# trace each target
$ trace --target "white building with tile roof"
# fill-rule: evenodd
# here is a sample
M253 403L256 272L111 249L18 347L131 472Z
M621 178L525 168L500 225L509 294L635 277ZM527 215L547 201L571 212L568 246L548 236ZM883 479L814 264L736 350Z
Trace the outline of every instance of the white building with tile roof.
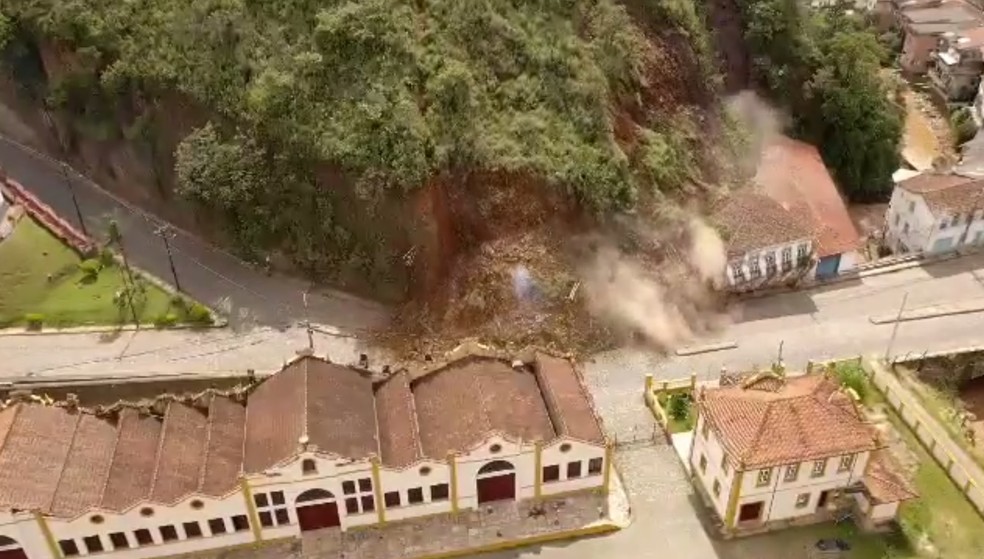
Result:
M927 172L896 183L886 215L886 242L894 252L903 253L941 254L967 246L984 246L984 180L955 173L939 173Z

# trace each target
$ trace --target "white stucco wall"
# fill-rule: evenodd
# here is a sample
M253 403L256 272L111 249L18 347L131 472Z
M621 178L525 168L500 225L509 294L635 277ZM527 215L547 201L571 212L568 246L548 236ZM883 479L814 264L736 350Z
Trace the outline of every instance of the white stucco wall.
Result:
M844 274L855 270L860 262L861 261L861 257L858 251L854 250L842 253L840 259L837 274Z
M0 514L0 534L15 540L28 555L29 559L50 559L50 554L44 536L36 520L31 513L22 513L12 514L6 511Z
M775 255L776 271L772 278L782 277L782 251L786 248L791 249L793 266L795 270L798 257L798 247L806 244L808 253L813 251L813 243L808 237L794 242L771 246L755 251L750 251L740 257L730 259L727 264L726 277L729 286L735 287L764 280L767 276L766 255L771 254ZM752 265L757 260L761 274L760 278L752 278L751 271ZM741 267L744 273L744 281L738 281L735 272L736 265Z
M438 462L426 460L400 470L381 468L380 477L384 493L391 492L400 492L400 506L395 508L385 507L386 521L399 520L419 516L450 512L452 508L450 497L450 468L447 462ZM434 500L432 496L432 486L448 483L449 493L449 498ZM414 504L410 504L408 493L412 488L420 488L424 501Z
M875 505L869 515L875 522L881 522L891 520L895 518L897 514L899 506L898 502L894 503L891 503Z
M712 429L704 431L705 426L704 417L700 415L696 427L691 458L691 464L692 470L712 501L714 509L721 519L725 518L727 505L735 475L733 462L729 462L726 474L721 466L725 453ZM720 485L720 490L715 497L713 488L716 479ZM706 468L702 472L700 465L702 455L706 460Z
M544 482L541 487L541 493L545 496L600 487L604 484L605 454L605 448L573 439L562 438L541 449L541 464L543 468L552 465L559 466L560 477L558 481ZM568 464L573 462L580 462L581 476L574 478L568 478ZM600 459L602 466L601 471L594 473L589 473L589 462L593 459Z

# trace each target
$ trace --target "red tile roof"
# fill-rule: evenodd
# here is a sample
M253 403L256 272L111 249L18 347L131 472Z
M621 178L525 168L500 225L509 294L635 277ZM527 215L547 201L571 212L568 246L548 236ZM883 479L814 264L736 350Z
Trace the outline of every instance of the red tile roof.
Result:
M878 447L875 432L866 424L848 396L839 391L836 384L821 374L787 378L777 386L773 378L766 376L746 384L705 390L700 393L697 401L700 411L732 458L746 469L754 469L872 450Z
M816 238L818 256L823 257L859 249L860 240L857 230L850 218L845 203L825 166L817 149L809 144L780 135L765 146L754 181L763 192L794 213L798 206L808 210L809 218L806 222Z
M535 371L543 398L556 431L560 434L585 441L604 444L605 439L600 420L593 407L585 386L573 364L568 360L537 352L535 359Z
M160 419L151 415L146 415L134 409L125 409L120 413L117 438L111 466L102 497L101 508L112 510L123 510L149 497L156 469L162 424ZM37 407L32 405L29 409Z
M197 490L200 482L201 470L205 457L205 444L208 422L205 412L180 402L173 402L168 405L163 422L157 461L149 499L156 502L170 503Z
M869 461L862 483L875 504L893 503L917 498L918 494L912 484L904 475L901 468L884 449L873 453Z
M937 215L943 214L947 215L970 212L980 209L984 209L984 180L970 178L955 174L945 173L924 173L898 183L899 187L913 194L921 196L925 201L932 212Z
M200 490L203 494L215 496L225 495L237 486L243 462L246 413L245 406L228 398L215 395L211 399L208 415L208 429L205 447L205 457L200 475Z
M748 190L743 190L729 196L716 204L711 217L712 221L722 230L729 258L741 257L749 252L773 246L791 243L802 240L813 240L813 234L810 228L804 224L804 220L766 195Z
M376 410L379 429L381 460L384 464L396 467L404 467L424 458L418 429L414 398L410 388L408 372L400 371L376 387Z

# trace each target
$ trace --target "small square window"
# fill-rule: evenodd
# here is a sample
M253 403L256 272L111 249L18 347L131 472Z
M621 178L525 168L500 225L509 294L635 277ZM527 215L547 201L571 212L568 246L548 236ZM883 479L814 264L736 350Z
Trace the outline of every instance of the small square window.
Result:
M84 543L88 554L101 553L104 549L101 539L97 534L96 535L83 538Z
M171 525L167 525L159 527L159 531L161 536L162 541L166 542L178 540L178 535L175 526Z
M345 498L345 506L347 514L359 514L360 510L359 507L359 499L355 497Z
M543 467L542 479L543 483L552 482L559 480L560 472L559 465L551 465Z
M812 472L812 477L822 477L825 473L827 459L822 460L818 460L813 463Z
M129 549L130 545L125 533L119 532L111 533L110 532L109 536L111 544L114 550Z
M154 544L153 538L151 532L147 529L139 529L134 531L135 540L139 546L150 545Z
M727 456L723 456L721 462L720 467L722 471L725 475L727 475L729 471L729 465L727 460Z
M784 476L784 482L793 482L797 481L800 464L796 463L788 466L786 468Z
M421 503L424 501L422 488L413 488L408 491L408 504L416 504Z
M915 208L915 203L912 201L910 201L909 204L909 212L913 212Z
M347 495L354 494L355 492L355 482L351 480L346 480L342 484L343 493Z
M231 518L234 531L238 532L245 531L250 529L249 520L246 515L236 515Z
M290 524L289 514L286 508L279 508L274 511L275 520L278 526L281 526Z
M258 493L254 495L254 501L255 505L259 508L264 508L269 506L268 496L264 493Z
M375 503L373 495L363 495L361 498L362 512L371 512L375 510Z
M810 493L804 493L798 495L796 500L795 507L799 509L800 508L804 508L808 506L810 499Z
M66 557L79 555L79 549L75 541L70 539L65 540L59 540L59 546L64 557Z
M715 497L719 496L721 491L721 486L718 480L716 478L713 483L713 493Z
M270 497L273 505L285 505L285 499L283 491L275 491L270 494Z
M853 468L855 460L855 455L848 455L840 458L838 469L838 472L845 472L850 470Z
M763 469L758 471L757 477L757 481L756 485L759 487L766 486L770 484L772 469Z
M225 522L223 518L214 518L209 520L208 519L208 524L211 535L219 535L227 533Z
M392 492L388 492L384 494L384 502L386 508L393 508L401 506L401 496L399 491L394 491Z
M269 511L260 511L258 514L261 526L266 528L273 527L274 525L272 513Z
M706 457L702 454L701 456L700 454L699 464L699 468L701 472L702 473L706 473L707 461Z
M603 465L603 458L591 458L588 463L588 475L597 475L602 473Z
M372 483L371 478L363 478L358 480L360 492L367 492L372 491Z
M444 483L431 486L431 501L441 501L449 499L449 484Z
M311 459L304 459L302 462L302 473L305 475L311 475L317 473L317 466L315 460Z
M702 422L701 433L703 438L707 439L709 432L709 423L708 423L705 418Z
M575 462L569 462L567 465L567 479L579 478L581 475L581 461Z
M185 533L186 538L195 538L202 537L203 534L199 522L184 522L183 526Z

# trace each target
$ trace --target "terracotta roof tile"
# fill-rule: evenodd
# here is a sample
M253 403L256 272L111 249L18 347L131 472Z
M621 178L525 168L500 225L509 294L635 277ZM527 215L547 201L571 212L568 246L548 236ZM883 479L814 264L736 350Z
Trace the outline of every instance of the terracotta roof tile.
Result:
M698 399L700 410L731 455L748 469L766 467L875 449L878 445L874 431L866 424L852 404L845 405L843 398L838 398L837 385L820 374L788 378L779 391L758 390L746 385L733 386L704 390Z
M967 213L977 210L984 209L984 180L977 180L953 174L925 173L900 182L898 186L911 193L922 196L932 212L937 216Z
M103 493L101 507L110 510L124 510L149 496L156 466L162 423L160 419L149 415L145 415L133 409L124 409L120 414L118 422L118 435L110 470Z
M16 404L3 413L12 415L12 422L0 454L0 504L19 509L47 509L54 498L79 416L75 414L69 414L59 409L33 404Z
M875 504L893 503L917 498L918 494L913 486L901 472L901 468L886 451L880 450L873 453L870 459L862 482Z
M420 443L413 395L410 389L409 376L404 370L391 376L375 388L376 410L379 427L381 462L388 466L400 468L413 463L424 456Z
M585 441L605 444L605 438L599 419L578 373L571 361L537 352L535 359L535 369L541 391L554 427L558 433Z
M207 417L202 411L180 402L173 402L168 405L162 425L159 454L150 496L151 501L162 503L172 503L194 492L198 489L205 448L203 443L206 437Z
M207 439L199 489L203 494L217 496L226 494L237 486L243 463L243 447L246 412L245 406L225 397L213 396L210 403Z
M526 368L514 369L501 360L486 358L466 358L414 380L411 387L415 400L422 446L426 456L444 456L450 451L470 449L495 431L510 437L527 441L548 441L556 436L534 374Z
M813 238L811 232L795 214L767 196L752 191L742 190L721 201L715 208L712 215L713 222L722 228L729 258L739 257L749 252L772 246Z
M58 486L49 510L54 516L73 517L100 503L105 482L109 471L117 436L117 427L113 422L83 412L80 417Z
M288 367L265 380L248 398L247 405L245 439L244 472L261 472L297 452L300 437L303 435L306 410L305 402L306 374L307 376L306 358L291 363Z
M359 370L315 359L309 359L306 398L307 420L306 433L312 446L320 451L355 459L365 458L373 454L379 454L375 405L371 378Z
M780 135L771 141L763 151L754 181L767 195L788 209L798 206L804 206L810 219L804 220L816 239L818 256L823 257L859 249L860 239L857 230L847 211L846 206L817 149L812 145Z

